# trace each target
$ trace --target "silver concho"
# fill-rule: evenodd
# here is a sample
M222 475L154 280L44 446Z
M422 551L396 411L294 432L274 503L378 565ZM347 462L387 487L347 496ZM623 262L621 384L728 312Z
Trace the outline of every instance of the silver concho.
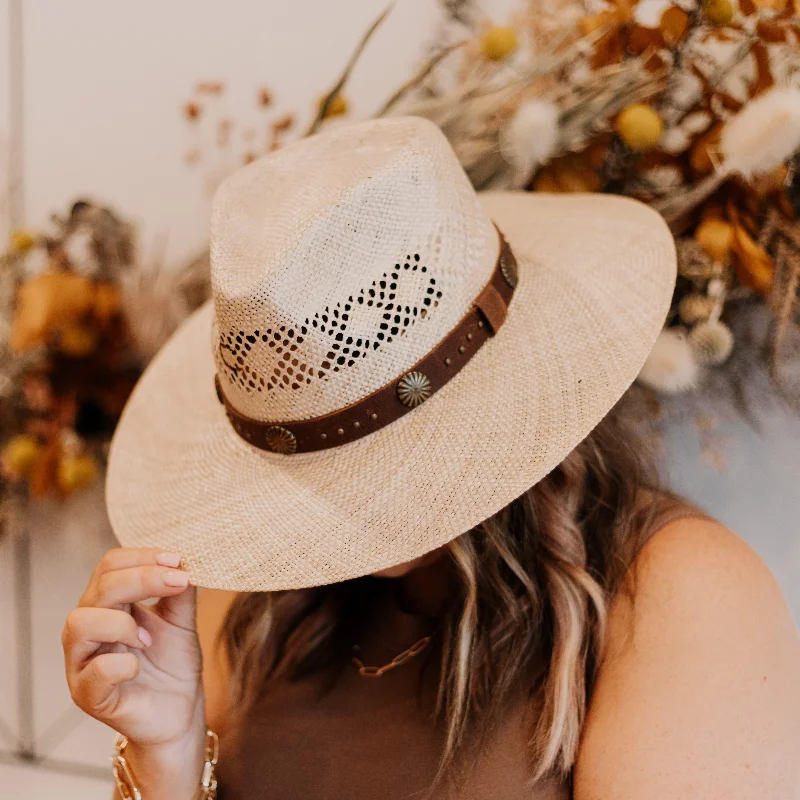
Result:
M264 431L265 441L267 446L271 452L282 454L292 454L296 452L297 446L297 442L293 433L284 427L275 425L269 427Z
M506 283L510 288L515 289L518 283L518 270L516 260L512 253L507 250L500 256L500 269Z
M425 401L431 394L431 383L428 377L424 373L417 371L412 371L404 376L399 382L397 388L397 397L403 405L409 408L415 408Z

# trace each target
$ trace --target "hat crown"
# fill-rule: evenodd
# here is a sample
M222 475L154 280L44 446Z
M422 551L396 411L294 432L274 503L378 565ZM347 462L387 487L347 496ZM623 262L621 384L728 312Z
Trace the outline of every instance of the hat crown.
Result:
M397 378L430 351L460 321L491 274L498 251L498 237L443 133L432 123L417 118L393 118L340 128L297 142L238 171L222 184L214 199L211 234L212 283L215 306L213 349L225 397L240 413L257 420L279 422L314 418L341 409Z

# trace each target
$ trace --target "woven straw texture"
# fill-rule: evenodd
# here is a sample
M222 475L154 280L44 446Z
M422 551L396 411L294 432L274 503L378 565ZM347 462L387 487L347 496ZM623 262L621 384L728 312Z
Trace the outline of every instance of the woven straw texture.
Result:
M127 406L111 447L107 484L109 512L116 535L125 546L157 546L180 552L196 585L245 591L289 589L341 581L413 559L471 529L544 477L593 429L634 379L664 321L676 276L671 234L657 213L631 200L609 196L496 193L476 197L442 134L431 123L409 118L366 123L314 137L249 166L226 181L215 200L212 228L213 300L186 322L148 368ZM272 421L303 419L334 411L398 377L455 326L491 273L499 247L491 220L504 232L519 262L519 281L505 325L444 388L406 416L357 442L314 453L283 455L256 450L236 435L216 397L213 381L217 368L230 403L247 416Z
M434 125L412 118L354 126L303 141L235 173L218 189L212 220L212 275L216 312L217 363L227 398L240 413L258 420L286 421L317 417L351 404L401 375L439 342L466 312L492 272L497 254L497 236L445 138Z

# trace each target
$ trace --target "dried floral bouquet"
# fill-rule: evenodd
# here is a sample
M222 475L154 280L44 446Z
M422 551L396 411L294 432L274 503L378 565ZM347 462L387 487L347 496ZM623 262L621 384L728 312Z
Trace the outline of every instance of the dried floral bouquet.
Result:
M800 20L793 0L678 0L610 0L590 4L565 2L554 5L531 0L509 26L494 26L465 1L447 0L447 19L427 61L385 104L377 115L414 114L431 119L444 131L477 189L521 188L549 192L612 192L637 198L660 210L677 236L679 279L671 315L638 381L664 394L696 388L710 369L726 362L737 345L730 321L739 309L766 304L773 312L766 353L761 348L750 359L770 367L774 383L796 401L796 388L786 384L784 364L798 359L798 291L800 264ZM331 110L346 108L346 83L357 58L382 16L364 37L342 75L322 101L309 133L328 123Z
M177 325L207 294L207 265L204 258L177 272L137 261L133 227L109 210L85 201L77 201L66 216L53 216L51 229L42 233L20 230L13 234L10 247L0 260L0 515L9 510L14 502L28 497L67 496L93 482L99 471L111 435L126 400L144 366Z

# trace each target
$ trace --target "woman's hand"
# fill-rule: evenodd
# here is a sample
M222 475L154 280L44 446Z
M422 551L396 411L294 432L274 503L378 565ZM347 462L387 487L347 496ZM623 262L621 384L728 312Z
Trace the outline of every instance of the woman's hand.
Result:
M180 772L166 777L171 786L196 786L200 772L205 729L201 671L202 662L196 627L196 591L188 585L188 573L179 569L180 556L155 549L118 548L107 552L97 567L78 605L68 616L62 636L68 683L73 700L82 710L129 738L130 758L138 780L140 771L151 774L176 761L181 763ZM156 605L142 605L142 600L158 598ZM152 784L154 779L142 779L142 784Z

